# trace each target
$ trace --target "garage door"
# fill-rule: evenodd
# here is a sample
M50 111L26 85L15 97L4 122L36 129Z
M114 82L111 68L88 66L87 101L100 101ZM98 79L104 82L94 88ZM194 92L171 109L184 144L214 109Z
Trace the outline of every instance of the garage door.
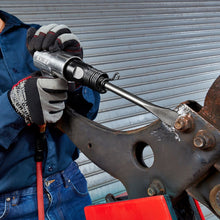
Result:
M34 0L30 1L24 0L18 1L14 0L1 0L1 9L14 14L27 23L38 23L42 25L55 22L67 24L80 38L84 49L85 61L106 72L111 76L116 72L120 73L121 78L113 83L146 100L165 107L173 108L183 101L189 100L195 100L202 105L208 88L219 74L220 66L220 1L157 1L139 0L135 1L129 0L83 0L79 1L69 0ZM141 127L152 122L155 118L149 113L112 93L108 93L101 96L101 105L96 121L108 127L121 130L127 130ZM106 194L111 193L117 195L125 191L121 183L97 167L81 153L78 162L87 179L91 196L94 204L102 203ZM203 207L207 219L217 219L208 210ZM146 154L145 159L152 159L152 154Z

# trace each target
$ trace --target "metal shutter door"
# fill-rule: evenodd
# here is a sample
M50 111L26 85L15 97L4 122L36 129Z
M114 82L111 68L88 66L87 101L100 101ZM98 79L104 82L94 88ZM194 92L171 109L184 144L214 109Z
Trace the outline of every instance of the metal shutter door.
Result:
M162 106L172 108L176 106L181 102L190 99L203 104L205 94L215 78L219 75L220 64L220 1L187 1L163 0L157 1L139 0L135 1L129 0L112 0L108 1L102 0L84 0L80 1L68 0L56 0L52 1L46 0L31 1L1 0L1 9L13 13L25 22L32 23L46 24L55 22L67 24L79 37L84 47L85 61L104 71L108 72L110 76L115 72L119 72L121 76L120 80L113 82L117 85L149 101ZM152 122L155 118L149 113L109 92L103 95L99 113L95 121L111 128L125 130L137 128ZM124 192L124 188L120 182L101 170L87 159L83 154L78 161L81 169L87 178L90 193L95 204L103 202L106 194L111 192L116 195ZM217 219L207 209L203 208L207 219ZM152 155L146 154L146 159L152 158Z

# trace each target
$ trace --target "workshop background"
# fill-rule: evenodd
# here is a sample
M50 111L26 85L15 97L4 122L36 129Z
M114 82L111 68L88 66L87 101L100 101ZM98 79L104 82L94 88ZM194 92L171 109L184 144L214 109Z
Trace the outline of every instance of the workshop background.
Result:
M211 85L220 73L220 1L161 0L157 1L149 0L82 0L78 1L70 0L1 0L0 9L12 13L26 23L38 23L42 25L53 23L67 24L79 38L84 48L84 60L101 70L108 72L110 77L116 72L120 72L120 79L112 83L146 100L164 107L174 108L180 103L187 100L194 100L203 105L205 95ZM156 119L153 115L110 92L102 95L100 109L96 121L108 127L120 130L127 130L141 127L150 123ZM103 203L105 196L109 193L116 195L123 193L125 189L120 182L101 170L82 154L78 160L78 162L82 171L87 178L89 190L94 204ZM150 147L146 146L143 156L147 164L152 164L154 159ZM212 220L217 219L209 210L202 206L206 219Z

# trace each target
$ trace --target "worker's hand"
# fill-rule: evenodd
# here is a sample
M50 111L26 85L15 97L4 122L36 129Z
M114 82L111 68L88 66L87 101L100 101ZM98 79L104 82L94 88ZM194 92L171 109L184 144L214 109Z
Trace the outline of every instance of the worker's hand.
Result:
M17 83L13 87L9 93L9 98L12 105L18 114L22 116L27 124L35 123L39 125L46 123L54 123L58 121L61 117L63 113L63 109L65 108L65 103L64 103L67 98L67 83L65 80L57 78L50 78L30 76L25 78Z
M62 50L67 52L74 56L78 56L83 59L83 50L80 44L80 42L77 36L72 33L68 27L64 25L51 24L49 25L45 25L41 27L37 30L33 27L28 30L27 35L27 47L30 53L33 55L35 51L42 51L44 50L52 52Z

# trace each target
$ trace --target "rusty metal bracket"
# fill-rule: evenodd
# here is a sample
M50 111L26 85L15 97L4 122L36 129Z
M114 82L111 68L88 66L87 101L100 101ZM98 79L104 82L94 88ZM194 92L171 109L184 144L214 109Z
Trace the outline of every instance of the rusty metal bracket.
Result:
M176 198L186 190L191 195L206 206L216 214L220 216L220 204L219 200L220 188L220 168L220 134L218 122L212 123L213 113L210 118L200 105L193 101L189 101L179 105L176 110L179 116L173 128L158 120L147 126L135 130L127 131L120 131L107 128L78 114L71 109L67 108L61 120L57 125L77 146L87 157L102 169L121 181L125 187L127 191L129 199L149 196L166 193L172 198ZM148 145L152 148L154 156L154 164L149 168L143 161L143 150ZM216 84L220 85L219 77ZM219 97L219 90L217 92Z

